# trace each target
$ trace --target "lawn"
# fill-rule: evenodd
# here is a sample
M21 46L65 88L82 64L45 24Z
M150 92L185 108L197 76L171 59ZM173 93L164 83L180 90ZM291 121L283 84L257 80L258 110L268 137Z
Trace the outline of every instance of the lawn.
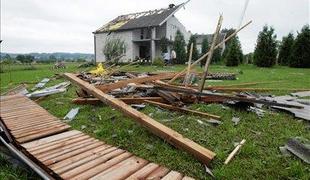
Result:
M211 165L214 175L219 179L310 179L310 167L296 157L283 157L278 147L284 145L288 138L298 136L310 139L309 124L284 112L277 112L266 109L266 115L261 119L254 113L236 109L218 104L192 104L190 108L222 116L223 125L213 126L206 123L200 124L196 120L206 120L202 118L161 109L149 105L142 111L156 120L184 135L184 136L213 151L217 154ZM185 152L175 148L154 135L134 121L108 106L104 105L93 106L89 105L79 105L80 111L74 120L69 123L73 129L77 129L113 145L118 146L146 159L199 179L209 179L204 170L204 166L193 157ZM208 85L236 84L246 82L253 82L276 81L275 83L261 84L249 87L288 88L310 88L310 69L297 69L284 67L260 68L250 65L244 65L237 67L229 67L214 65L210 67L210 72L229 72L238 73L238 79L233 81L207 82ZM77 64L71 63L66 70L51 70L52 65L36 65L34 70L26 70L14 67L11 73L11 82L7 67L3 67L4 73L0 73L1 81L1 91L3 92L23 82L36 82L46 77L52 77L55 73L68 72L76 72L86 70L77 68ZM78 106L71 103L72 98L76 97L75 93L76 87L72 85L66 93L49 96L38 103L55 116L62 118L70 109ZM157 67L140 65L123 69L129 71L152 72L181 70L184 66ZM240 142L242 138L247 140L240 153L227 165L222 164L233 148L235 142ZM231 122L232 117L240 117L240 123L236 126ZM49 81L48 86L64 81L63 78ZM263 92L280 95L289 93L289 91L276 91L274 92ZM7 173L1 167L0 174ZM196 71L203 71L198 66ZM28 84L30 88L35 84Z

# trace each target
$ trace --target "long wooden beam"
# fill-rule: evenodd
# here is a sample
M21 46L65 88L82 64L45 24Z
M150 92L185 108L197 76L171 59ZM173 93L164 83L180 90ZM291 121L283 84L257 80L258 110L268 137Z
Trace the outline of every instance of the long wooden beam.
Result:
M96 88L101 90L101 91L106 93L114 89L122 88L127 86L130 83L143 83L150 82L156 80L160 80L169 79L175 76L177 74L175 73L161 73L163 74L159 74L146 77L142 77L134 78L126 80L122 80L118 82L109 84L101 85L96 86Z
M117 99L121 100L127 104L138 104L143 103L146 101L144 100L149 100L157 102L165 102L165 100L163 98L159 97L139 97L137 98L119 98ZM73 103L78 104L82 104L82 105L86 104L90 104L94 105L102 103L98 98L76 98L72 100Z
M140 112L129 106L122 101L102 92L102 91L98 89L94 86L80 79L73 74L69 73L65 73L64 76L74 83L76 84L86 91L99 99L106 104L111 106L121 111L126 115L132 117L136 121L145 127L154 134L160 137L176 147L188 152L194 156L203 163L207 164L215 157L215 153L203 147L189 139L184 137L177 132L167 127L146 115Z
M195 115L211 118L218 119L222 118L219 116L207 113L198 111L185 108L173 106L171 105L162 103L149 100L146 100L144 101L150 104L158 106L164 108L171 110L187 113L189 113Z
M201 82L199 87L199 91L202 92L204 88L205 82L208 72L209 65L213 56L214 49L216 44L218 35L220 31L222 25L223 17L224 16L220 15L216 29L215 33L214 33L212 42L209 52L209 54L206 61L205 66L204 72L202 76Z

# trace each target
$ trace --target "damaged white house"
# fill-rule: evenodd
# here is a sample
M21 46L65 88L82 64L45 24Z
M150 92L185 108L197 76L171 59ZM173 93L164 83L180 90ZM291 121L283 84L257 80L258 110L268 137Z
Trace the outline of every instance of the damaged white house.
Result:
M126 62L137 58L144 59L152 60L156 57L161 56L161 52L159 40L164 37L171 41L174 41L175 35L178 29L183 35L187 43L191 34L174 15L177 11L183 7L186 3L181 4L177 5L170 4L168 8L154 10L124 15L119 16L105 25L93 32L94 36L95 62L103 62L107 60L103 52L105 45L109 40L116 39L120 39L125 42L125 47L124 56L120 60L120 62ZM167 47L169 53L171 51L171 47Z

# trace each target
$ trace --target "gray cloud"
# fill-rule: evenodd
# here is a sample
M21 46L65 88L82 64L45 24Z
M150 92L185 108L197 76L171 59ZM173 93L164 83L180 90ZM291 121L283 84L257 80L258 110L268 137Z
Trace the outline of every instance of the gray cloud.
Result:
M36 0L1 0L1 37L4 41L1 45L2 52L18 52L22 53L31 52L82 52L93 53L93 39L92 32L118 15L128 13L142 11L152 9L165 7L172 2L176 4L186 1L179 0L173 1L158 0L156 1L134 0L86 0L53 0L48 1ZM275 29L279 40L285 35L290 32L296 33L304 25L309 23L309 0L251 0L244 18L244 23L253 19L253 23L239 34L244 52L250 52L254 49L258 32L260 31L265 24L272 25ZM192 0L186 5L185 10L181 9L176 15L185 26L194 33L213 33L219 14L223 12L224 18L223 27L231 27L236 28L240 22L240 18L245 0Z

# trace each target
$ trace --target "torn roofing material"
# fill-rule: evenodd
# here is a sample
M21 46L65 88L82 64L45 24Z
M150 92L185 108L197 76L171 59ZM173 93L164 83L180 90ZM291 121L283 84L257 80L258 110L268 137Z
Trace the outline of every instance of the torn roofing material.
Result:
M119 16L95 31L94 33L100 33L112 31L117 31L133 29L148 27L160 26L161 25L171 16L177 12L180 8L184 6L187 2L177 5L171 5L167 8L158 9L141 12L128 14Z

